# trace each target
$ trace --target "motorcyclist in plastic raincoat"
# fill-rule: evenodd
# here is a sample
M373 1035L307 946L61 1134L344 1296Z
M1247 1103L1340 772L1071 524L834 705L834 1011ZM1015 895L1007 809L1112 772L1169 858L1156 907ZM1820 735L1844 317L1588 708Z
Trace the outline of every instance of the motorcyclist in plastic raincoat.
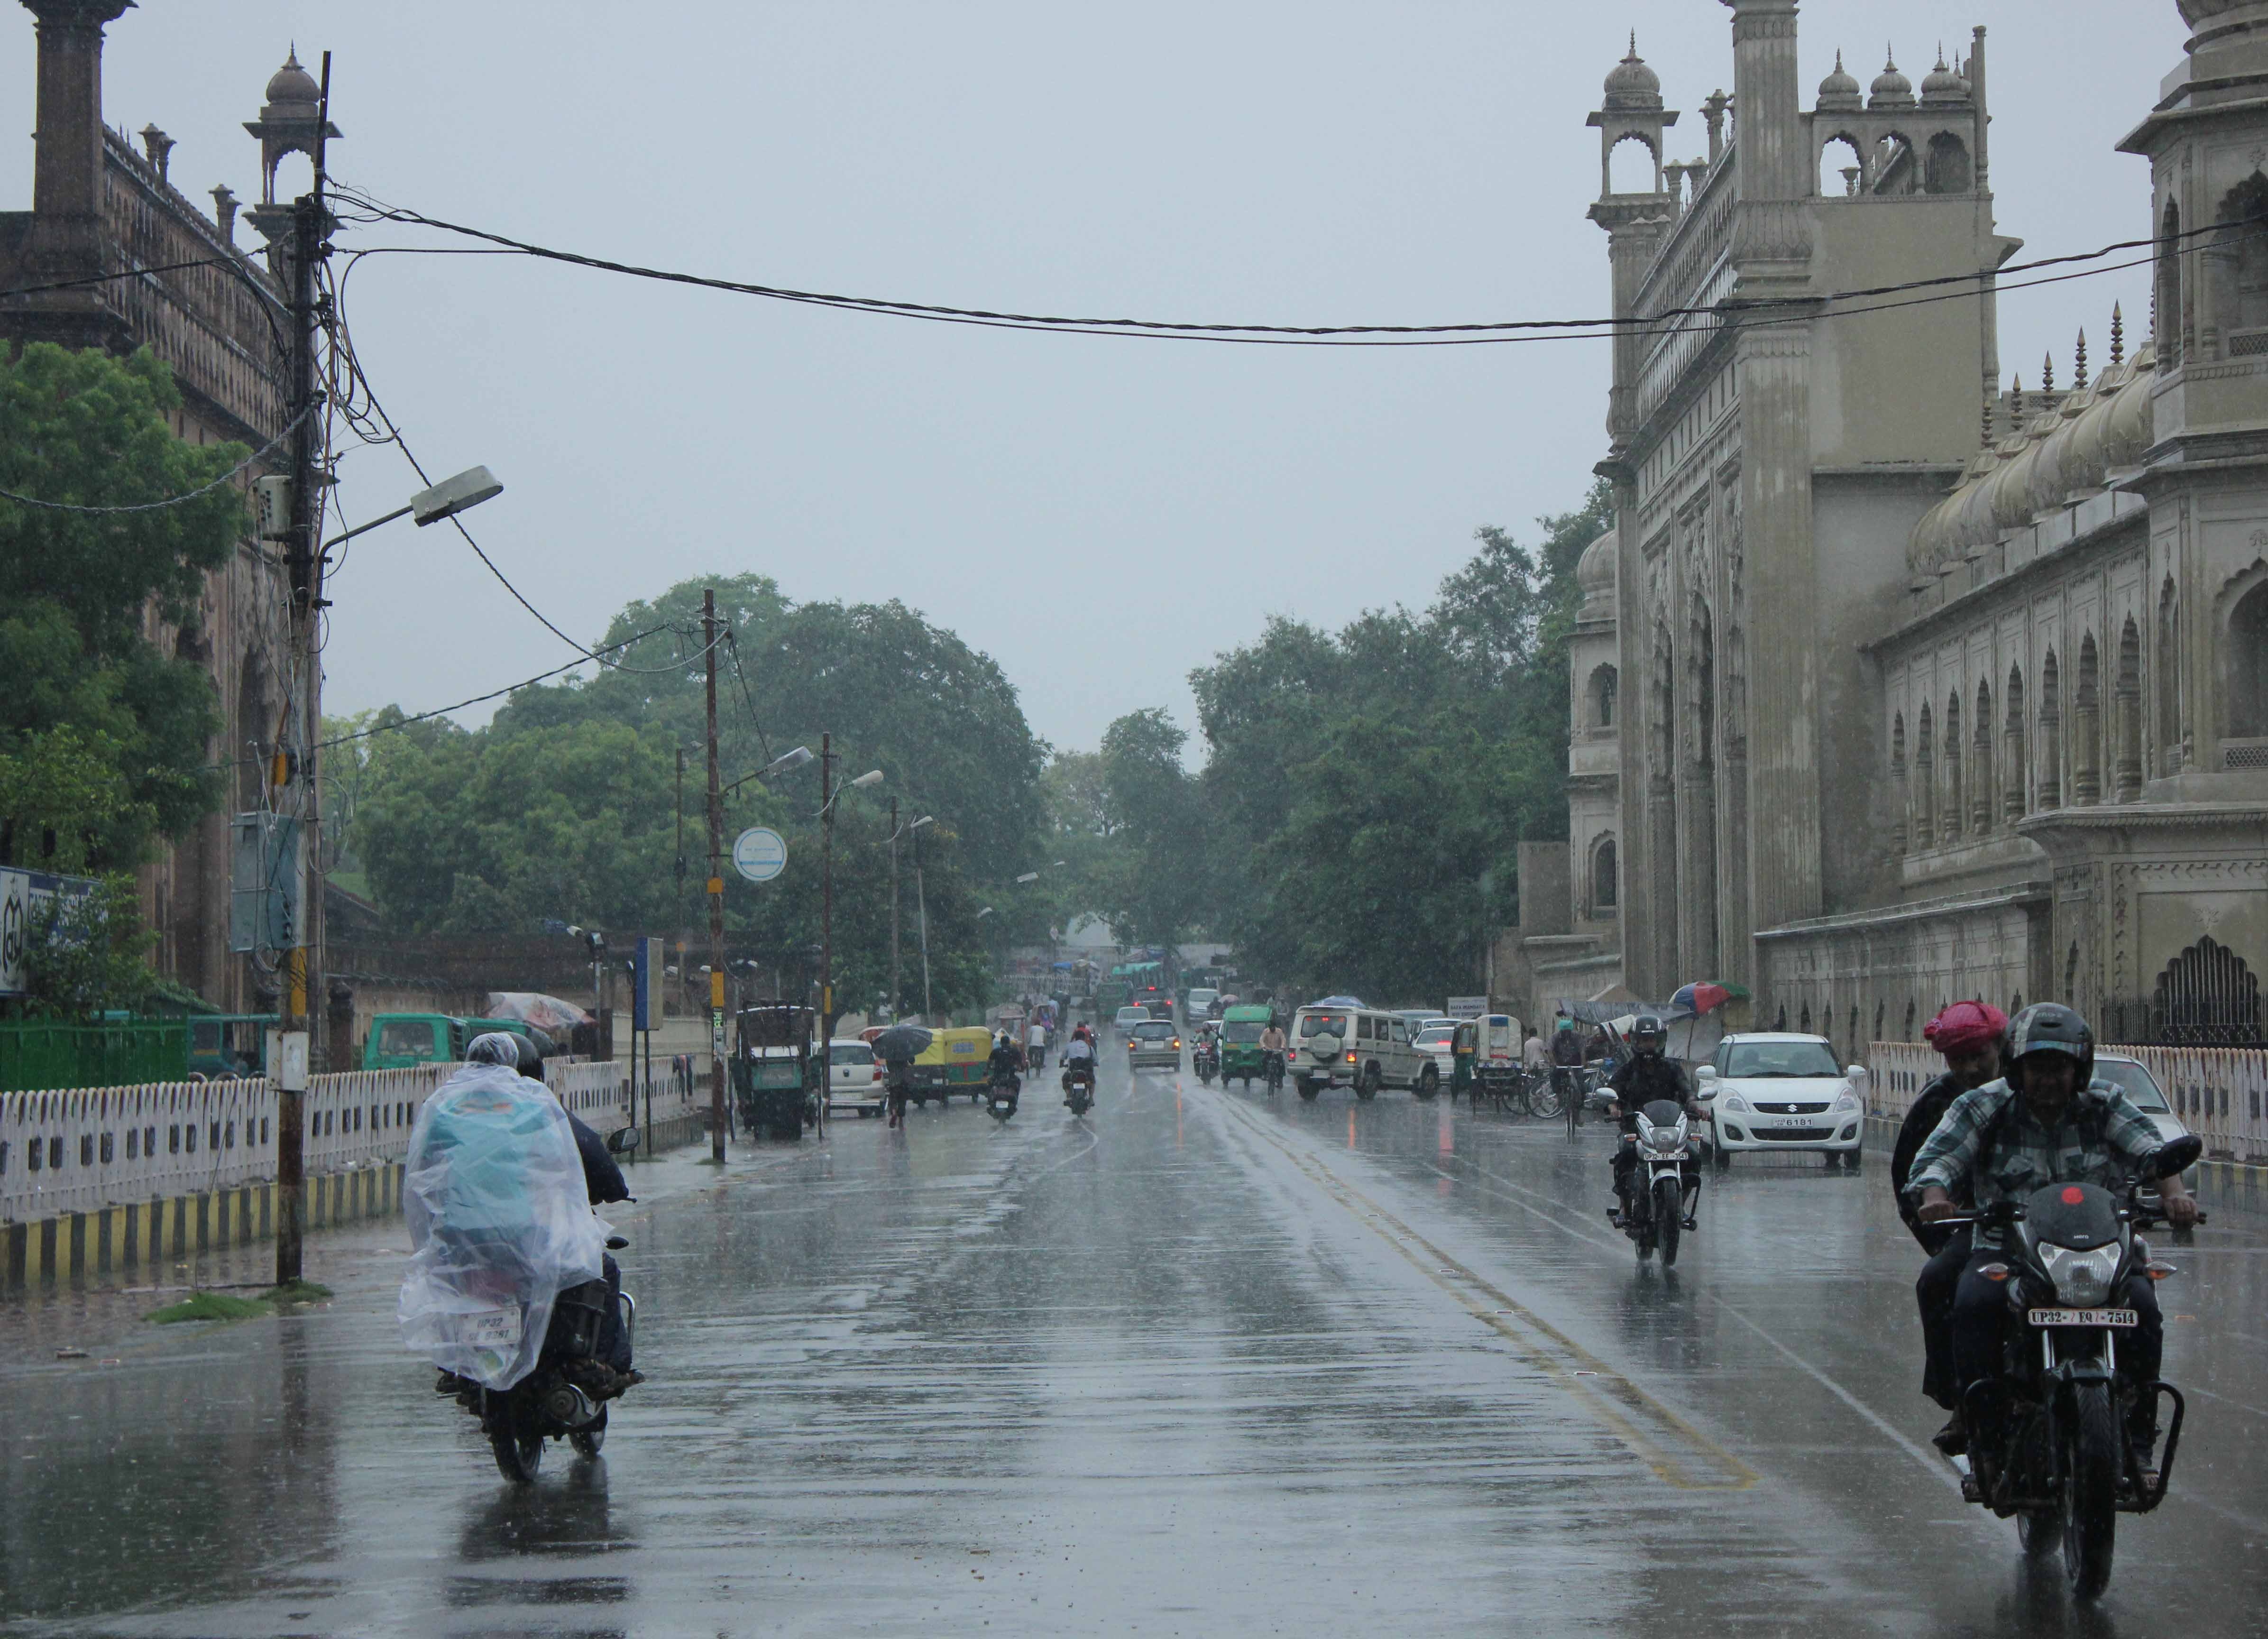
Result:
M475 1038L464 1066L423 1103L412 1131L403 1180L403 1207L414 1249L397 1305L404 1344L466 1384L507 1389L534 1370L541 1356L556 1300L564 1288L604 1278L607 1224L593 1214L571 1117L556 1100L520 1076L516 1037L504 1031Z

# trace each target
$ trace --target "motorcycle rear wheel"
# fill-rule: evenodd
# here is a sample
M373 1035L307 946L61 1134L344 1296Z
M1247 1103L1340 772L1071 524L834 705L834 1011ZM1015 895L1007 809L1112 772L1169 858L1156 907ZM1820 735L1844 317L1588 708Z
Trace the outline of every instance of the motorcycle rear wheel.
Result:
M2072 1384L2072 1409L2066 1458L2063 1547L2066 1577L2076 1598L2091 1599L2102 1594L2110 1581L2115 1544L2116 1489L2120 1466L2121 1436L2108 1384L2094 1382Z
M608 1409L602 1405L595 1420L581 1428L571 1431L569 1437L571 1446L578 1456L586 1459L596 1458L600 1455L604 1443L608 1427Z
M499 1473L507 1480L518 1485L533 1485L537 1480L543 1455L544 1437L532 1417L515 1404L516 1395L490 1395L482 1420Z
M1676 1259L1682 1229L1682 1185L1674 1176L1657 1180L1653 1189L1653 1208L1655 1230L1663 1268L1672 1267Z
M2060 1550L2065 1529L2064 1510L2059 1507L2020 1514L2017 1520L2020 1542L2028 1559L2042 1561Z

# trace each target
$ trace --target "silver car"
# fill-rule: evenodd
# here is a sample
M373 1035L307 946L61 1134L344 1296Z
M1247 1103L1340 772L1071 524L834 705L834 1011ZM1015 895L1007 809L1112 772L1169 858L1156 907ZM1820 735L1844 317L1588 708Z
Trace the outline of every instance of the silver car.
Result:
M1127 1041L1129 1069L1158 1068L1178 1070L1182 1067L1182 1040L1177 1028L1170 1021L1151 1020L1134 1025Z

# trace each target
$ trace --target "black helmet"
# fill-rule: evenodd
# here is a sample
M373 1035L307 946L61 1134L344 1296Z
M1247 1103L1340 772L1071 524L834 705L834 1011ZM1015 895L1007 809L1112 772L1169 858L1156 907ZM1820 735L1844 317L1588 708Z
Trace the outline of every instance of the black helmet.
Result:
M517 1068L521 1076L541 1082L543 1078L543 1068L541 1051L530 1037L515 1032L512 1037L517 1045Z
M1635 1018L1630 1036L1631 1045L1635 1052L1660 1054L1666 1045L1666 1030L1660 1017L1652 1014L1641 1014Z
M2066 1055L2077 1061L2080 1084L2083 1087L2091 1079L2095 1052L2095 1037L2086 1020L2073 1008L2057 1003L2036 1003L2020 1011L2007 1026L2003 1053L2004 1065L2013 1082L2014 1068L2021 1059L2036 1052L2054 1052Z

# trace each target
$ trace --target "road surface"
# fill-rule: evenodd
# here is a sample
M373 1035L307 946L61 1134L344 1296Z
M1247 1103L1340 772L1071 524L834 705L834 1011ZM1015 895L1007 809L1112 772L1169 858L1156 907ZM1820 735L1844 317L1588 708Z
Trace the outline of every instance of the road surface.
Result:
M914 1113L904 1133L846 1117L824 1141L746 1149L720 1174L684 1154L637 1170L638 1205L617 1210L645 1370L597 1465L553 1445L532 1493L506 1487L472 1426L397 1344L392 1303L406 1241L398 1222L322 1238L312 1272L337 1292L328 1308L285 1318L158 1329L132 1318L163 1295L33 1296L0 1311L8 1418L0 1442L0 1632L31 1635L998 1634L2239 1635L2268 1625L2268 1224L2223 1214L2173 1257L2167 1375L2191 1389L2192 1414L2171 1501L2154 1517L2122 1519L2112 1591L2096 1608L2071 1603L2056 1565L2028 1576L2011 1526L1965 1506L1926 1440L1940 1414L1919 1397L1913 1249L1892 1215L1880 1165L1854 1178L1788 1163L1712 1178L1675 1274L1642 1266L1603 1219L1609 1136L1384 1096L1265 1095L1110 1065L1095 1112L1074 1121L1049 1082L1005 1128L968 1104ZM76 1328L89 1359L56 1362L53 1346Z

